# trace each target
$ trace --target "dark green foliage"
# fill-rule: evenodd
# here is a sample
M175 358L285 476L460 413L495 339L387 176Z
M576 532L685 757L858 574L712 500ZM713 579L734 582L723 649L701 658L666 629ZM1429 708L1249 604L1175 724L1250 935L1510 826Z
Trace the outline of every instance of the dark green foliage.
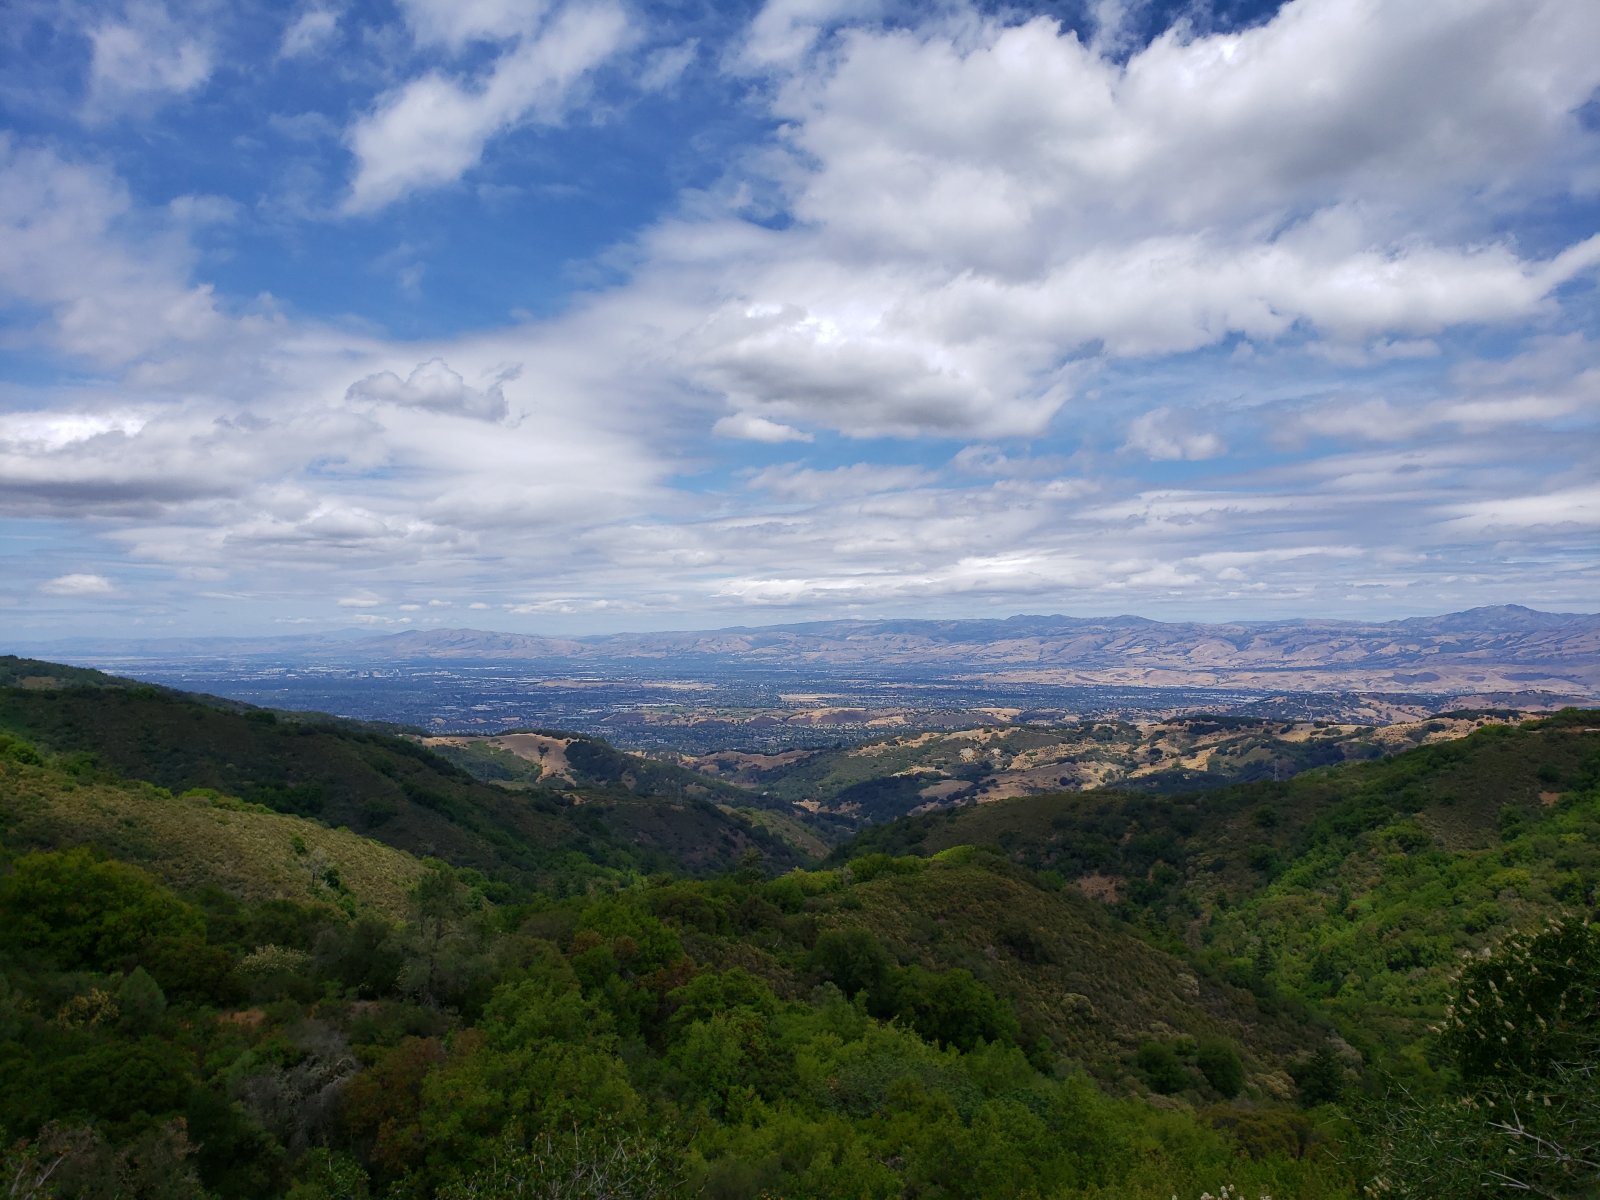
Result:
M888 986L892 965L889 955L871 934L859 929L827 930L819 935L808 959L808 968L823 979L836 985L844 995L851 998L864 993L876 1002L887 1002Z
M1490 957L1469 964L1461 975L1440 1043L1468 1088L1496 1084L1520 1075L1540 1077L1557 1064L1581 1062L1600 1041L1600 927L1569 916L1535 933L1514 935L1501 942Z
M1301 1105L1308 1107L1337 1102L1343 1097L1346 1088L1345 1069L1339 1057L1331 1048L1324 1046L1290 1066L1289 1071L1296 1085Z
M857 810L864 820L875 823L889 821L902 816L926 802L921 793L928 782L926 777L890 775L861 781L840 789L833 798L834 805Z
M59 1045L63 1052L8 1074L8 1085L0 1099L0 1119L7 1128L38 1129L48 1121L95 1122L120 1139L152 1127L158 1118L183 1109L193 1084L185 1065L160 1039L147 1038L131 1043L81 1037L63 1040Z
M1210 1038L1200 1042L1195 1053L1195 1064L1210 1087L1227 1099L1233 1099L1244 1088L1245 1072L1243 1064L1235 1047L1220 1039Z
M1152 1091L1166 1095L1174 1094L1192 1086L1195 1080L1193 1074L1182 1060L1174 1046L1164 1042L1148 1042L1141 1046L1135 1056L1135 1065Z
M969 1051L984 1042L1015 1042L1019 1032L1017 1020L1008 1007L989 989L975 979L970 972L960 968L934 973L913 964L895 975L892 982L892 1012L928 1042Z
M141 1035L156 1032L166 1012L167 1002L165 994L152 976L142 967L136 967L122 982L115 995L119 1028L134 1035Z
M24 855L0 883L0 946L19 955L38 958L60 969L109 970L139 955L144 949L163 942L185 943L200 938L205 923L198 910L177 900L143 871L121 863L98 860L86 849Z

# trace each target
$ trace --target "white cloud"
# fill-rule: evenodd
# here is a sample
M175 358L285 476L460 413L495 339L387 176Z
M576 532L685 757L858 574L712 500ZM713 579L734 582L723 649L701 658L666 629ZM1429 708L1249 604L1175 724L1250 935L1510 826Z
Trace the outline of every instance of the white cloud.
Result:
M473 42L506 40L533 32L539 27L549 6L544 0L401 0L400 6L413 35L419 43L439 46L458 51Z
M933 476L921 468L860 463L848 466L822 470L806 468L796 464L783 464L763 469L749 478L747 486L783 500L807 501L836 500L857 496L896 491L925 486L933 481Z
M554 125L564 118L582 79L628 44L633 36L623 10L615 3L603 2L585 6L571 5L559 11L537 35L519 41L497 58L485 77L465 83L435 70L380 98L376 107L350 130L348 140L358 166L345 206L349 212L371 212L415 190L453 182L478 163L489 140L511 128L528 124Z
M520 368L505 369L485 388L472 388L441 359L435 358L417 365L403 381L392 371L379 372L359 380L347 389L346 399L423 409L440 413L459 415L487 421L502 421L508 414L508 405L502 389L504 384L519 377Z
M503 605L506 611L517 615L546 615L550 614L569 615L602 612L619 609L627 611L635 610L637 606L602 598L573 597Z
M797 442L809 442L813 440L813 435L788 425L745 413L736 413L719 419L713 426L712 431L716 436L770 443Z
M1162 407L1140 415L1131 424L1125 448L1140 452L1154 460L1201 460L1219 457L1227 451L1226 444L1215 431L1195 429L1193 415Z
M690 39L677 45L664 47L651 53L646 59L637 78L639 88L645 92L656 92L665 91L675 86L688 68L693 64L699 53L699 39Z
M1471 393L1425 403L1402 404L1381 396L1341 396L1293 410L1277 437L1284 445L1300 445L1308 438L1332 438L1395 444L1423 437L1452 427L1469 435L1514 426L1537 427L1592 410L1600 395L1600 367L1576 373L1545 390Z
M46 336L63 351L107 365L123 364L183 344L194 344L222 333L225 324L210 286L192 284L187 277L191 252L182 238L163 236L159 226L139 237L122 229L133 208L126 189L116 177L98 165L70 161L49 150L22 146L12 136L0 133L0 296L50 315Z
M1591 529L1600 528L1600 485L1583 485L1539 494L1501 497L1453 507L1458 514L1445 522L1444 529L1467 533L1498 533L1545 528L1564 528Z
M152 102L197 90L210 76L213 67L211 51L201 39L186 35L161 4L150 1L130 4L122 20L104 20L89 31L92 50L89 74L88 113L99 120L124 113L129 102Z
M116 594L116 589L111 580L102 575L91 573L71 573L54 578L42 584L40 590L47 594L68 597L95 597L110 596Z
M1460 6L1299 2L1244 33L1195 35L1179 27L1120 62L1043 19L931 15L918 30L882 28L833 3L773 0L752 23L744 65L764 63L781 78L772 105L786 153L763 158L765 175L728 186L732 213L756 198L794 220L776 231L739 230L701 218L664 226L647 245L663 268L704 270L708 293L726 297L683 350L685 373L752 416L870 436L938 432L1003 437L1039 433L1073 394L1059 373L1063 359L1092 352L1126 360L1194 351L1236 335L1267 342L1309 331L1385 360L1437 351L1430 339L1453 327L1532 320L1551 313L1553 290L1593 268L1600 245L1584 242L1544 260L1527 258L1484 222L1484 208L1514 207L1570 170L1571 112L1600 82L1588 45L1600 38L1600 8L1486 1ZM1110 6L1100 14L1108 30L1122 19Z
M312 55L320 51L336 37L338 30L339 14L331 9L312 7L301 13L286 28L280 44L279 55L284 58L294 58Z
M869 19L880 11L882 6L875 0L767 0L753 20L734 58L735 69L753 73L790 71L798 67L828 24L846 18L858 20Z

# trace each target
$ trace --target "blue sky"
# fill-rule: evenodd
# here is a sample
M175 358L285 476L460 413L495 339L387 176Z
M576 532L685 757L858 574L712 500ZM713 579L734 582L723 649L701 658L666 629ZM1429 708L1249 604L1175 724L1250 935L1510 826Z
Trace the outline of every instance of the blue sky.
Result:
M87 632L135 636L442 624L557 632L753 624L832 616L1135 612L1160 618L1393 617L1509 601L1565 611L1600 608L1600 305L1600 7L1586 0L1298 0L1293 4L1092 2L994 6L779 0L741 5L590 0L401 0L395 4L13 1L0 40L0 621L18 642Z

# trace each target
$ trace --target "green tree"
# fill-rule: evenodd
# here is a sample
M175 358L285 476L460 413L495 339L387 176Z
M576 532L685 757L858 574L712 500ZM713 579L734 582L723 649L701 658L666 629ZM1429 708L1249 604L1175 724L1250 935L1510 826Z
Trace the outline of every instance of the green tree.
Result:
M1211 1087L1226 1098L1232 1099L1242 1090L1245 1080L1244 1066L1236 1049L1230 1043L1219 1038L1209 1038L1201 1041L1197 1047L1195 1059L1196 1065Z
M857 929L825 931L818 936L807 961L808 969L824 980L832 982L848 997L852 998L865 992L870 1002L884 999L893 964L886 950L869 932Z
M204 920L200 911L181 901L144 871L124 863L98 860L88 849L78 848L64 851L33 853L18 859L10 875L0 881L0 947L45 960L62 969L111 970L138 956L144 947L159 940L204 942Z

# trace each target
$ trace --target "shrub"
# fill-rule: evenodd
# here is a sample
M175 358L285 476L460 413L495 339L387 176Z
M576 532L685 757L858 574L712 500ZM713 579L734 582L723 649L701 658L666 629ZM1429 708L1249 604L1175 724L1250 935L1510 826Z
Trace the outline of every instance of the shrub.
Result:
M1242 1089L1246 1079L1243 1064L1237 1052L1231 1044L1221 1039L1212 1038L1200 1041L1196 1054L1196 1065L1210 1086L1225 1098L1234 1098Z
M0 945L43 958L63 969L113 970L156 940L203 941L204 921L200 911L181 901L144 871L122 863L97 860L89 850L78 848L65 851L29 854L18 860L11 875L0 882Z
M1193 1084L1193 1078L1171 1044L1163 1042L1148 1042L1140 1046L1135 1056L1135 1065L1151 1089L1159 1094L1170 1095L1181 1091Z

